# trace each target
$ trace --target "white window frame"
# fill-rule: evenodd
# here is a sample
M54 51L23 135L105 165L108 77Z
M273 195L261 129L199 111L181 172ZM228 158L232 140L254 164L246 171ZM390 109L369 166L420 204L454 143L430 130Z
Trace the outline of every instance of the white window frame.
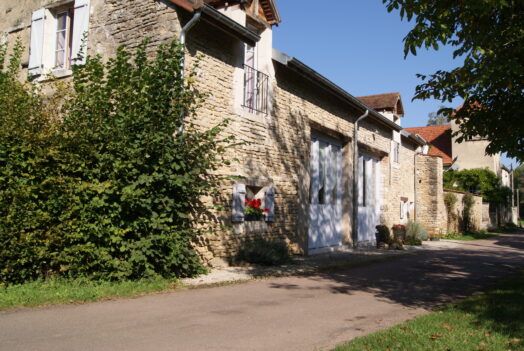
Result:
M73 29L71 26L73 21L74 11L74 6L68 6L54 11L55 25L55 41L53 46L54 48L54 60L53 71L60 70L71 70L72 50L72 34ZM65 32L65 46L63 50L59 50L58 45L58 38L59 32ZM59 24L58 17L63 14L67 15L66 16L66 21L64 29L58 29ZM57 58L58 51L63 51L63 65L59 66Z
M257 55L258 53L257 46L252 46L248 44L245 44L244 63L248 70L252 68L252 76L250 76L251 81L245 84L244 89L244 106L250 113L254 113L257 106L257 96L256 92L257 86L257 75L256 73L258 69ZM251 57L252 54L252 63L248 61L248 57ZM251 96L251 101L248 96ZM246 67L243 68L246 70Z
M84 36L88 29L90 9L90 0L76 0L66 3L61 3L58 5L52 5L36 10L33 14L32 19L30 49L29 66L29 75L33 76L37 76L39 80L45 80L48 74L58 78L72 74L71 67L72 64L81 64L85 63L86 47L87 43L83 42ZM57 38L58 14L68 13L66 33L66 40L65 65L61 67L57 67L56 53L57 51ZM79 55L83 57L79 60L75 59L80 56Z
M393 163L398 164L400 163L400 143L396 141L392 141L391 145L391 149L392 159Z

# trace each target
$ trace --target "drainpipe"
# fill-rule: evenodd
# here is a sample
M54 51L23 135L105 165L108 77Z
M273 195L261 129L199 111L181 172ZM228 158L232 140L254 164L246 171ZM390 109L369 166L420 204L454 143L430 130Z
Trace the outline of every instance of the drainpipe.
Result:
M416 151L414 155L414 196L413 215L413 221L416 221L417 217L417 179L418 181L417 174L417 165L416 160L417 162L417 156L421 153L423 153L420 151Z
M201 16L201 10L196 10L193 16L189 22L183 27L181 31L179 41L185 51L186 36L190 29L200 20ZM181 59L180 68L180 79L182 80L182 84L184 84L185 76L185 52ZM182 135L184 131L184 121L187 111L184 109L181 114L180 119L180 125L178 131L178 135Z
M353 159L353 224L352 228L353 246L356 247L358 238L358 196L359 198L358 189L358 177L359 173L358 150L358 134L359 122L368 116L369 110L366 109L365 113L359 117L356 121L354 125L353 146L353 152L354 150Z

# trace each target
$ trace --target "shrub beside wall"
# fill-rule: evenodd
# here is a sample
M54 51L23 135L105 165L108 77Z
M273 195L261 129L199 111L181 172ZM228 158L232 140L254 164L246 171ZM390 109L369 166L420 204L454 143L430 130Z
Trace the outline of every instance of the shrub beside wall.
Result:
M190 243L198 234L197 225L206 209L199 199L216 193L220 180L209 173L225 161L222 154L231 141L219 137L223 124L203 132L197 132L190 127L183 136L176 136L181 114L195 112L204 97L183 83L178 75L184 49L176 41L158 48L154 59L147 59L144 43L133 54L120 47L115 58L104 64L100 57L88 57L85 66L74 68L72 86L59 88L57 94L45 98L34 85L20 83L17 79L22 49L19 44L8 61L5 44L0 47L0 282L15 283L55 275L71 277L85 276L96 279L136 279L154 276L173 277L191 276L204 270Z

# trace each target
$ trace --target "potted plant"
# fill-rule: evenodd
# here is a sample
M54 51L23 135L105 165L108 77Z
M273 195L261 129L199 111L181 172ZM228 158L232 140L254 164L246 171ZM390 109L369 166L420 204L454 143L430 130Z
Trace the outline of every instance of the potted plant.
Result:
M261 199L257 199L249 200L245 199L244 217L245 221L258 221L262 220L264 213L268 213L270 209L266 208L262 208L261 205Z
M393 231L394 239L402 242L405 240L406 234L406 226L401 224L395 224L397 225L393 225L392 229Z
M385 225L377 225L376 228L377 232L375 233L376 239L377 248L386 248L386 246L390 243L391 239L389 228Z
M438 241L440 240L440 236L437 233L431 232L429 234L429 240L432 241Z

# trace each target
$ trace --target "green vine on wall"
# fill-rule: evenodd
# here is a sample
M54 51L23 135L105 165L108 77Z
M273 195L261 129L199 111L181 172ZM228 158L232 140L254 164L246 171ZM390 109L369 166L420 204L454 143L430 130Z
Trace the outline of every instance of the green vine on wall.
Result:
M455 222L457 221L458 217L455 210L455 207L458 200L456 195L453 193L447 192L444 196L444 202L446 207L447 217L448 218L447 223L447 232L451 232Z

